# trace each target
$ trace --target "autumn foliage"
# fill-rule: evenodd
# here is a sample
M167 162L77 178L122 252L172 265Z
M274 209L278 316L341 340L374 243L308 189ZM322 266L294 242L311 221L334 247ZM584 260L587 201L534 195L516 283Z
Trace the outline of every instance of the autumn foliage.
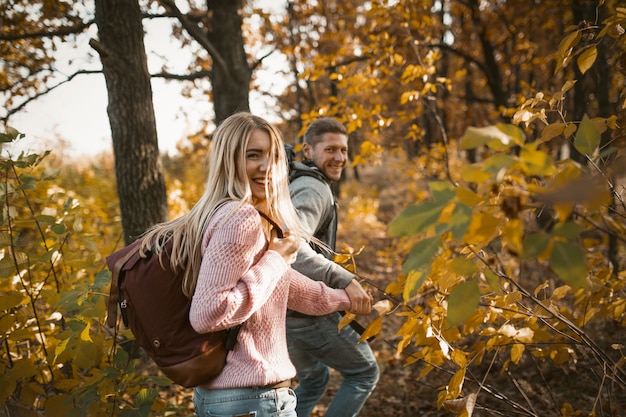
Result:
M591 7L595 20L582 20L584 2L506 2L400 0L393 2L289 2L283 19L259 12L263 30L246 33L258 43L268 42L290 60L285 74L297 81L276 100L286 140L294 142L308 122L322 114L340 118L349 128L353 163L340 192L343 249L337 260L360 275L378 300L362 339L372 337L385 375L398 359L412 380L427 386L433 415L614 416L626 415L626 363L623 330L626 305L626 224L624 140L626 97L626 8L603 0ZM102 258L124 243L112 162L106 155L85 167L66 164L52 153L6 153L2 155L0 238L0 403L0 416L132 416L193 414L188 392L177 390L132 348L130 332L104 326L110 275ZM189 138L177 156L163 157L171 216L187 211L201 192L202 159L209 140L201 133ZM380 402L380 413L367 405L362 416L387 415L383 383L367 403ZM4 74L4 90L24 95L30 84L21 85ZM9 127L0 137L3 144L19 141L23 134ZM34 46L22 40L14 44L16 60L30 66L16 50ZM409 403L406 416L418 413ZM38 61L53 59L44 53Z

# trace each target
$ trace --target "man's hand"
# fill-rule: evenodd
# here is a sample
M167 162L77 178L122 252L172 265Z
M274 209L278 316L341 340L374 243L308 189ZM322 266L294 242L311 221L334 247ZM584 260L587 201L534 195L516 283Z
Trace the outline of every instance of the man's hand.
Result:
M369 293L364 290L359 282L354 278L350 283L345 289L346 292L351 302L351 307L350 312L359 315L366 315L372 312L372 305L373 297Z

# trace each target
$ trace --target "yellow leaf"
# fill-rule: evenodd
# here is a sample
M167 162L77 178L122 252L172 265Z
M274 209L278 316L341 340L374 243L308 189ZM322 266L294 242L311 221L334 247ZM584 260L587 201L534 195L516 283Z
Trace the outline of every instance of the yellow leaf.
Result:
M567 219L573 211L575 204L573 203L555 203L553 206L554 210L556 213L559 220L563 222L567 220Z
M356 317L356 315L352 313L348 312L346 312L344 316L342 318L338 325L338 331L342 330L345 327L351 323Z
M443 402L444 409L450 412L454 413L459 417L471 417L475 406L477 394L471 393L465 397L452 400L447 400Z
M374 336L375 336L380 333L380 332L382 328L382 316L379 316L379 317L373 320L367 327L361 336L359 340L359 342L365 341Z
M465 353L459 349L454 349L451 354L452 361L460 367L465 367L467 363L467 359Z
M558 366L562 365L569 360L571 356L570 353L567 348L563 348L556 351L552 351L550 355L550 356L554 363Z
M577 127L574 123L570 122L569 124L568 122L563 132L565 138L570 138L577 129Z
M393 305L390 300L384 299L386 300L381 300L377 302L374 304L373 309L377 311L380 316L384 315L391 311L393 307Z
M504 246L514 253L518 254L523 252L523 247L522 243L524 235L524 227L520 219L513 219L504 224L504 229L502 235L502 239Z
M459 201L468 206L472 207L478 204L482 201L482 197L476 193L465 187L460 186L456 188L456 194Z
M451 379L448 384L447 390L448 392L448 397L453 398L458 397L462 390L463 385L464 381L465 372L465 368L460 368Z
M554 170L554 165L549 155L542 151L535 149L534 144L530 144L521 148L520 159L522 163L522 168L527 175L536 176L543 176L552 174Z
M481 248L487 245L494 239L498 232L498 227L500 224L500 220L494 216L484 213L479 212L473 214L468 230L465 235L464 241L469 244L473 244Z
M581 38L581 34L579 30L575 30L577 31L571 33L565 38L561 42L559 46L559 56L563 59L569 55L572 48L577 45Z
M547 281L546 281L542 284L541 284L535 288L534 293L535 297L537 297L539 293L540 292L549 287L549 285Z
M595 63L597 56L597 49L595 45L592 45L582 52L577 59L577 64L580 70L581 74L585 74L591 67Z
M532 341L534 337L534 332L531 328L527 327L523 327L525 328L518 329L514 339L520 342L527 343L533 342Z
M522 356L524 351L525 351L525 345L520 343L516 343L512 345L511 350L510 357L511 355L511 361L517 365Z
M559 300L566 296L570 291L571 289L572 288L568 285L564 285L562 286L557 288L553 291L552 296L554 299Z
M461 168L461 175L463 179L469 182L480 183L484 182L492 178L492 175L488 173L483 170L481 165L477 164L470 165L466 165Z
M544 128L541 134L541 141L548 141L562 134L565 128L565 123L554 123L549 125Z
M88 322L87 324L83 330L80 335L80 339L83 341L92 342L92 340L90 334L90 325Z

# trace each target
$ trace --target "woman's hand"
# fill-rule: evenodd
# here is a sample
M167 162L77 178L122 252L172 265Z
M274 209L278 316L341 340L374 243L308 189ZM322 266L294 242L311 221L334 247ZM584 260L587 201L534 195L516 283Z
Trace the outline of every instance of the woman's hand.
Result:
M299 247L300 242L297 238L286 233L284 238L277 238L275 231L272 231L271 240L270 240L268 249L276 252L281 255L287 264L290 265L294 263L296 259L297 255L297 251Z

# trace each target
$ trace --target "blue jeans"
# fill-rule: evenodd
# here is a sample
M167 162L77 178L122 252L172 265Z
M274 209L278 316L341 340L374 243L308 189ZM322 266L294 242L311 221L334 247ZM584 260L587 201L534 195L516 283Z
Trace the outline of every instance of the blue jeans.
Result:
M237 416L248 417L296 417L296 400L295 393L289 388L268 389L258 388L241 388L208 390L195 387L193 399L196 413L200 417L233 417Z
M319 317L287 317L287 335L290 357L298 372L299 385L295 391L298 400L296 408L298 417L309 417L315 405L324 393L329 379L330 367L342 374L344 380L327 410L326 417L354 417L358 415L363 405L375 387L379 377L379 371L375 356L367 342L358 343L360 336L352 327L346 326L338 333L338 324L341 319L339 312Z

